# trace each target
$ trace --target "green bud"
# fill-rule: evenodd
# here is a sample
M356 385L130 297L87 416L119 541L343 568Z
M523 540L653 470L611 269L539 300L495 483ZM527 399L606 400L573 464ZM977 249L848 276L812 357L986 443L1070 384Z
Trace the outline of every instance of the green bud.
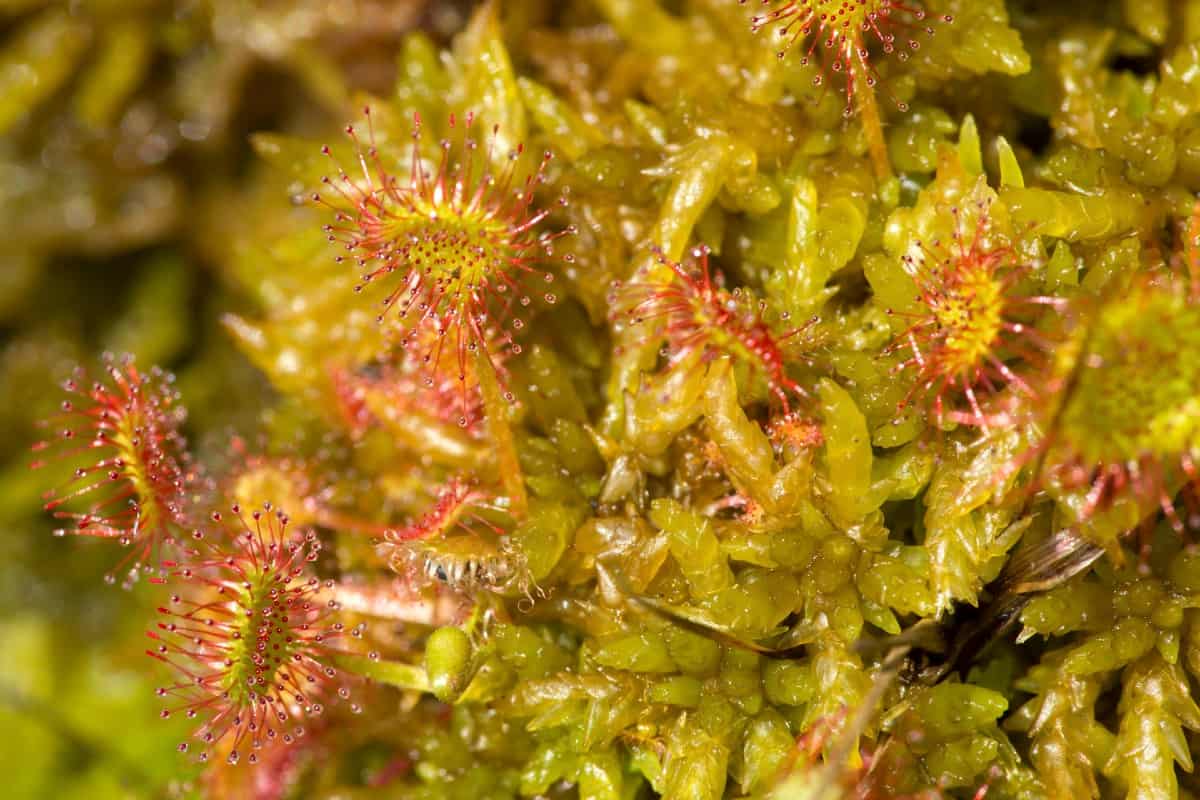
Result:
M472 645L467 635L459 627L442 627L432 633L426 642L425 659L425 667L433 693L436 697L444 702L453 702L461 693L469 681L471 673Z

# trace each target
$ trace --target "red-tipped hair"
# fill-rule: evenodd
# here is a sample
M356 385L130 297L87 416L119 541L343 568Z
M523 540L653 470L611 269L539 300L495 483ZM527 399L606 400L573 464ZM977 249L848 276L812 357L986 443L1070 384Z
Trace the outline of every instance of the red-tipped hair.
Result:
M180 429L185 413L172 386L173 376L157 368L141 372L130 355L118 358L105 354L102 367L103 378L92 381L81 367L62 385L69 398L62 402L61 412L44 423L55 435L34 445L38 457L31 467L38 470L60 460L78 464L69 483L45 494L45 509L70 524L56 531L117 540L133 549L108 578L130 565L136 567L156 559L163 544L171 542L177 529L187 524L186 493L194 478Z
M303 719L322 713L324 699L333 693L345 699L349 695L333 663L344 639L361 635L360 627L347 631L338 617L339 603L323 596L331 586L312 575L310 565L319 557L320 545L314 534L291 535L286 516L267 507L244 516L236 505L230 518L213 513L214 526L193 532L189 546L180 560L167 562L168 576L154 581L170 585L172 594L159 611L162 620L147 634L154 644L147 654L171 667L180 679L156 691L172 704L162 710L163 718L178 713L201 720L195 736L202 744L200 759L205 761L218 744L228 752L227 761L237 764L248 752L248 762L256 763L258 750L278 742L288 745L304 733ZM182 743L178 749L188 751L189 743Z

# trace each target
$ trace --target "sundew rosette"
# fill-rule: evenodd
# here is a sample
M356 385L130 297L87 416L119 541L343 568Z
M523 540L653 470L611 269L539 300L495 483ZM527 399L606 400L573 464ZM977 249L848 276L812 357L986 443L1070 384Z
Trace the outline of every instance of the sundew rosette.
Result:
M780 331L786 315L777 321L769 316L767 304L747 288L726 288L723 275L710 267L710 249L702 245L691 249L687 262L674 262L659 250L655 256L663 277L645 277L626 284L615 284L610 295L610 319L627 319L631 325L640 326L646 336L662 340L666 372L690 373L722 356L727 356L765 384L786 415L791 409L791 402L808 396L807 390L789 374L789 363L810 364L804 350L807 326Z
M214 526L195 532L184 559L166 563L170 574L156 581L173 589L165 605L159 608L161 619L148 636L156 643L146 653L176 670L177 681L156 690L166 702L162 717L181 713L200 722L193 737L201 743L199 758L206 761L218 749L230 763L258 761L257 751L278 741L286 745L304 735L306 718L320 715L327 696L350 697L335 664L347 640L361 637L361 626L348 631L338 617L340 604L326 597L333 584L311 575L311 564L319 557L320 545L315 534L290 532L287 516L268 507L245 514L235 505L230 516L213 513ZM186 741L178 746L181 751L192 749Z
M1146 274L1110 291L1107 297L1092 304L1071 340L1060 349L1044 393L1053 399L1037 408L1036 419L1044 437L1026 459L1040 461L1040 481L1067 506L1077 520L1084 521L1124 500L1131 500L1138 516L1160 509L1178 531L1185 526L1174 505L1178 488L1200 481L1196 463L1200 456L1200 307L1195 286L1178 276Z
M130 356L104 355L100 376L93 380L81 366L62 385L67 395L57 416L45 421L51 437L33 445L37 458L31 467L38 470L62 462L75 465L68 483L46 493L44 508L66 524L55 532L113 539L131 550L107 578L110 582L131 566L130 579L136 576L136 569L157 559L163 545L173 542L176 531L188 521L185 513L187 485L194 479L180 429L185 416L172 375L156 367L142 372Z
M1044 368L1054 344L1037 326L1045 309L1063 309L1067 302L1061 298L1035 294L1026 287L1034 267L1025 261L992 216L994 197L982 181L944 213L952 222L950 236L915 241L910 251L902 256L903 269L911 278L917 291L917 311L888 310L907 325L884 352L903 355L896 372L914 382L898 409L925 404L939 428L950 422L988 427L990 401L1006 387L1029 398L1035 392L1020 370Z
M313 201L333 211L333 222L324 227L331 242L346 251L335 260L353 263L361 274L360 293L373 283L382 285L380 324L392 319L403 331L402 344L410 349L422 348L421 357L432 372L445 371L462 385L462 422L468 420L469 374L472 367L490 433L495 441L502 479L515 513L523 516L529 503L508 417L514 396L504 385L499 348L517 349L514 334L526 325L524 314L538 294L546 305L558 302L552 287L554 262L571 263L573 255L556 256L555 243L575 228L555 230L547 225L554 202L544 203L537 197L553 154L546 150L533 166L522 144L506 152L497 124L481 140L473 112L450 116L435 158L430 160L421 116L413 116L411 145L407 148L377 139L371 108L366 109L368 140L362 143L354 126L345 128L354 143L356 165L352 174L335 159L336 175L323 178L325 190L312 194ZM321 150L332 158L330 147Z
M926 21L927 13L923 3L894 0L738 0L742 4L749 3L759 8L751 23L753 32L769 29L780 48L776 53L780 59L797 49L800 64L816 66L815 86L829 85L831 75L844 83L839 87L847 97L843 115L848 118L859 111L876 177L883 179L891 175L891 166L875 92L881 76L875 62L878 55L893 56L900 61L907 60L909 53L920 48L920 35L932 36L935 31ZM895 100L897 111L908 112L907 103ZM953 23L953 16L941 15L940 22Z
M892 0L738 0L743 4L750 4L759 8L752 20L753 30L771 29L781 46L778 54L781 59L794 49L800 51L801 63L817 61L822 73L816 79L818 84L825 81L828 73L844 77L847 96L847 114L851 113L858 84L873 88L878 80L877 70L872 61L871 48L905 61L909 52L921 48L917 34L934 35L934 28L926 22L927 12L921 3ZM953 22L952 17L943 14L940 21ZM900 110L907 110L907 105L900 104Z
M523 146L502 154L498 128L479 134L486 126L470 112L449 117L446 137L437 142L437 161L428 161L424 121L416 114L412 120L412 145L389 152L376 142L370 107L366 109L369 139L363 144L354 125L345 128L355 145L357 164L351 173L335 162L337 173L322 180L327 189L312 198L334 211L334 221L326 227L330 239L346 249L349 259L362 270L360 290L373 281L386 284L381 321L393 312L413 340L431 327L438 339L425 345L426 354L438 365L445 349L446 368L465 373L469 355L481 348L488 352L492 324L519 329L525 324L518 313L532 303L532 293L538 290L547 304L558 298L550 289L555 274L546 267L557 259L554 244L566 232L543 229L553 205L539 204L537 196L552 156L547 150L531 168ZM407 152L407 164L399 155Z

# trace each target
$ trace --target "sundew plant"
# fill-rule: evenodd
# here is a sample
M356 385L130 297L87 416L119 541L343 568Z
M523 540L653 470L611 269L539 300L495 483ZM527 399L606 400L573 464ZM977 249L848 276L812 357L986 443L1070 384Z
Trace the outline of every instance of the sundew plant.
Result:
M0 265L0 755L6 798L554 800L1188 800L1200 791L1200 265L1200 0L445 0L104 2L0 4L0 200L8 224Z

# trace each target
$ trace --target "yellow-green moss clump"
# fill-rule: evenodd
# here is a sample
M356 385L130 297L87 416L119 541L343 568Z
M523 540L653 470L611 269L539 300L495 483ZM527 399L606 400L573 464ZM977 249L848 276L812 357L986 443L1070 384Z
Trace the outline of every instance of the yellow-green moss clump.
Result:
M1200 741L1200 560L1192 543L1200 508L1200 0L1105 0L1087 4L985 0L407 0L53 4L24 0L0 8L0 205L10 223L0 274L0 505L14 558L0 559L0 617L0 642L16 702L0 718L25 748L5 770L29 796L148 796L640 800L965 798L1170 800L1200 796L1192 768ZM88 436L29 473L26 441L70 441L56 384L76 361L92 371L101 350L132 353L119 375L178 373L159 429L105 417L142 411L79 384L65 413ZM104 524L103 541L48 537L55 517ZM136 564L131 592L89 584L117 563ZM254 620L236 622L240 574L254 575ZM121 714L129 739L88 724ZM165 644L138 662L141 628ZM71 489L99 485L108 509ZM209 525L236 504L242 525Z

